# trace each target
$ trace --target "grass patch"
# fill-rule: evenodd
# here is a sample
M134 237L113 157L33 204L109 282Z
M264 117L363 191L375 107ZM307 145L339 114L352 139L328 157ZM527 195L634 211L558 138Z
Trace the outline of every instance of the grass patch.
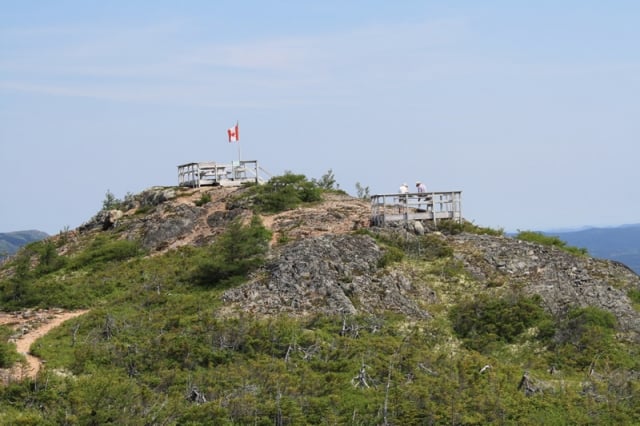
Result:
M640 311L640 290L638 289L630 289L627 291L627 295L630 299L632 303L634 308L636 311Z
M567 245L567 243L556 236L551 236L543 234L539 232L531 231L520 231L514 238L524 241L532 242L537 244L554 247L558 248L574 255L583 256L589 255L586 248L580 248Z
M212 199L210 194L208 193L203 193L200 198L201 199L196 200L194 204L199 207L203 206L205 204L210 202L211 200Z
M442 220L438 222L438 230L444 233L452 235L463 233L468 233L481 235L502 236L505 234L503 228L495 229L488 227L481 227L472 223L467 221Z
M8 341L11 335L15 333L10 327L4 326L0 326L0 368L8 368L21 359L21 355L17 353L15 344Z
M73 269L79 269L87 267L94 270L108 262L116 262L121 261L144 254L138 242L130 240L114 240L112 237L102 234L96 236L87 248L79 253L71 259L70 267Z

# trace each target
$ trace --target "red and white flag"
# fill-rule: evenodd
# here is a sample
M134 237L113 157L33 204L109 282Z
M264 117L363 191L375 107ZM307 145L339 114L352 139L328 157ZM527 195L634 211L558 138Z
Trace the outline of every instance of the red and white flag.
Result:
M235 142L239 141L239 126L237 123L235 126L230 128L227 130L229 142Z

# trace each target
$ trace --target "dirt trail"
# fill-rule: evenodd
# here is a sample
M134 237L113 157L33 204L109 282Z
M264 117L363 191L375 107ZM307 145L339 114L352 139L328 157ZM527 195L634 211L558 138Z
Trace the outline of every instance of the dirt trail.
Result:
M67 311L57 310L55 311L45 311L18 313L4 313L0 312L0 325L8 325L15 329L19 334L11 339L16 345L17 352L25 356L26 360L26 365L18 364L8 370L2 370L2 378L4 382L29 378L35 378L41 366L41 359L30 354L30 347L36 340L64 322L88 312L87 310L73 311Z

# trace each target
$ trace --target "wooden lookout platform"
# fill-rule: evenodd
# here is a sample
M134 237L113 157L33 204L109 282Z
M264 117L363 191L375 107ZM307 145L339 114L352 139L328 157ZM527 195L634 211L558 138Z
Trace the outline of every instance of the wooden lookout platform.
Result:
M371 223L376 226L383 226L388 222L393 222L415 220L427 220L435 223L439 220L446 219L458 221L462 221L461 191L448 191L446 192L434 192L399 194L401 193L372 195L371 198Z
M261 183L265 181L261 176L260 172L267 174L264 170L259 167L257 160L246 160L233 162L229 164L213 162L196 162L184 164L178 166L178 182L179 186L199 187L204 186L239 186L245 183Z

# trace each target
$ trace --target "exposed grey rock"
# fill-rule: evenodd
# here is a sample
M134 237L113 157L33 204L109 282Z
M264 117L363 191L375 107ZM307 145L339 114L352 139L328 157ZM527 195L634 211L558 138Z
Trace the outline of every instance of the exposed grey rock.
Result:
M238 217L245 213L245 210L241 209L233 209L235 210L217 211L209 215L206 220L207 224L212 228L223 228L227 226L231 222Z
M623 265L616 262L596 259L586 256L577 256L555 247L541 245L506 237L497 237L485 235L462 234L448 238L456 251L456 257L463 262L466 268L474 278L485 284L492 280L501 279L521 285L524 293L541 295L545 308L552 314L562 316L573 307L593 306L610 311L617 317L620 329L638 338L640 334L640 313L635 310L627 294L630 288L640 290L640 277Z
M423 225L420 221L414 221L413 224L413 229L416 234L420 235L424 235L425 231L425 229Z
M226 291L223 296L223 301L240 303L243 309L264 314L273 314L285 312L295 315L317 312L329 314L351 314L389 310L400 312L419 318L429 317L427 313L413 300L425 289L416 289L411 282L398 271L391 272L378 269L377 264L383 253L371 237L359 235L326 235L316 238L302 239L286 246L274 254L262 272L256 273L257 278L242 286Z
M113 228L116 224L118 220L122 218L124 214L121 210L112 209L110 210L102 210L97 213L93 218L79 227L79 231L83 232L95 229L106 230Z
M198 217L203 214L203 210L197 207L184 204L176 205L172 213L162 217L160 213L149 215L146 221L141 222L141 241L144 248L151 249L162 248L164 244L190 232L193 228Z
M146 190L139 194L137 198L139 200L140 206L156 206L167 201L172 199L176 197L176 192L175 188L153 187Z
M98 229L107 230L113 228L116 222L124 216L124 212L133 209L143 207L151 207L156 206L176 197L176 191L174 188L152 187L136 195L127 196L121 204L119 209L105 210L100 211L88 221L80 226L78 229L81 232L85 232Z
M113 209L106 212L105 218L103 222L103 229L109 229L112 227L116 226L118 220L122 218L124 214L121 210L120 210Z

